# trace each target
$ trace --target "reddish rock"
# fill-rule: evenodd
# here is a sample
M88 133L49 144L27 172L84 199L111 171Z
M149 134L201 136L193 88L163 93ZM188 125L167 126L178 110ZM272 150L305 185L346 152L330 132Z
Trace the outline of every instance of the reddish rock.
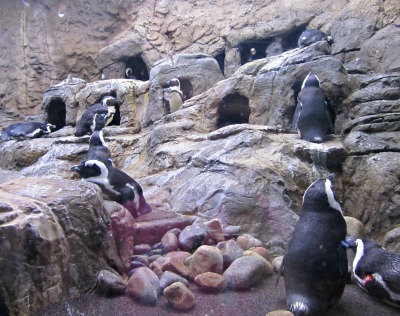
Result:
M173 257L178 260L182 261L184 263L187 258L191 256L191 253L183 251L175 251L173 252L169 252L169 253L165 255L165 258Z
M212 220L205 222L204 225L206 231L209 236L217 243L225 240L224 233L221 221L218 219L212 219Z
M228 287L235 289L250 289L254 285L261 279L264 274L264 270L265 268L264 263L261 259L261 256L257 256L246 256L239 258L232 263L224 273L223 276L227 279L228 283Z
M270 262L271 260L271 256L269 252L266 248L262 247L255 247L246 251L247 253L247 251L259 254L261 256L266 259L266 260Z
M135 299L141 303L148 304L155 304L157 300L158 294L160 291L160 284L159 280L157 276L153 271L146 267L142 267L137 269L129 279L126 291L127 294Z
M179 282L175 282L166 288L163 293L171 307L178 310L183 311L188 311L193 308L195 303L195 299L194 295L183 283Z
M206 272L213 272L221 274L223 271L223 258L221 253L219 249L215 247L203 245L196 250L193 255L193 258L190 265L190 278L194 279L198 274Z
M243 250L249 250L250 248L262 246L262 242L258 239L248 234L243 234L238 237L236 241L240 245Z
M161 277L161 276L163 272L161 266L161 265L158 261L157 259L156 261L152 262L149 266L149 268L158 276L156 277Z
M151 250L151 246L147 244L138 244L140 245L135 245L133 248L133 254L136 255L142 255L147 253Z
M280 271L283 260L283 256L277 256L279 257L275 257L272 261L272 264L274 272L279 273ZM283 276L283 271L282 274Z
M202 225L198 223L195 223L191 225L184 228L180 234L178 239L179 243L179 247L181 250L190 252L200 246L203 242L203 240L207 233L206 232Z
M161 242L161 247L164 252L169 252L178 250L179 246L178 245L178 240L177 236L173 233L172 232L168 232L162 237Z
M170 285L176 282L180 282L187 286L189 286L189 284L188 280L174 273L169 271L164 271L160 278L160 286L162 290L163 290Z
M173 256L165 258L165 261L161 266L162 271L169 271L177 274L185 278L189 277L189 268L184 265L184 261L182 261L179 257Z
M262 263L264 267L264 276L269 276L273 274L273 268L271 264L269 261L257 253L255 252L249 251L245 251L244 254L244 256L254 256L258 258Z
M225 269L230 266L231 263L235 260L243 256L243 250L235 240L231 239L231 240L218 243L217 248L220 250L223 257L223 261L224 269Z
M204 273L199 274L195 277L194 281L201 290L212 292L217 292L221 291L227 287L227 280L221 275L216 273L210 272L206 272Z

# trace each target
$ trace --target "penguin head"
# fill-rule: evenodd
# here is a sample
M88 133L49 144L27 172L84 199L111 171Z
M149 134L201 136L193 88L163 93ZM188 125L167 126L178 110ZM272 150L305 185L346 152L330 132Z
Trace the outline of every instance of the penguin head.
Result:
M93 117L93 123L92 127L93 131L99 131L105 127L106 123L106 113L95 113Z
M104 163L100 161L96 160L85 160L87 161L83 161L80 165L74 166L70 169L71 171L79 173L79 174L83 179L94 178L107 178L108 176L108 170Z
M168 84L169 87L178 87L180 90L180 80L177 78L173 78L169 80L167 84Z
M43 130L45 134L49 134L50 133L56 129L56 126L52 124L48 123L43 127Z
M303 82L302 87L302 89L306 87L315 87L319 88L320 87L320 83L319 79L314 73L310 72L306 77Z
M303 199L303 211L308 211L319 210L324 211L324 210L341 212L339 213L342 214L342 210L339 204L336 199L333 191L332 186L331 180L327 179L318 179L311 184L307 189L304 194Z
M120 101L115 98L111 96L106 96L102 98L101 103L103 106L108 107L114 107L120 105Z

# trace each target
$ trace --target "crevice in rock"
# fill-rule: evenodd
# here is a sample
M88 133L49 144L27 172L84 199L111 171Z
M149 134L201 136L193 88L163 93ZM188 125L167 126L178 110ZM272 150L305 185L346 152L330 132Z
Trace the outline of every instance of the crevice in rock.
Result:
M224 74L225 68L225 52L221 52L223 53L220 53L214 57L216 60L218 64L220 69L221 69L222 74Z
M53 97L47 107L47 122L56 126L56 130L58 130L66 126L66 105L64 101L60 98L56 97L54 99Z
M135 79L145 81L149 80L149 73L146 65L142 58L139 56L133 56L128 58L124 61L125 63L125 78L130 79Z
M183 78L179 78L180 82L180 86L183 96L183 101L185 101L193 97L193 86L190 81L190 80Z
M242 124L249 123L249 118L251 111L249 104L249 99L237 93L233 94L230 94L224 97L221 101L218 107L218 111L217 128L235 124Z

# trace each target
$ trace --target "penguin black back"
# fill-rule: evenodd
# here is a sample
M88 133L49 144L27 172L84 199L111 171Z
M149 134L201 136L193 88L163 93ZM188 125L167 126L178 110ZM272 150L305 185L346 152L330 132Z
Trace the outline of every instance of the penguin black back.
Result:
M346 226L339 203L335 199L330 180L319 179L310 185L303 196L303 209L295 228L288 250L284 257L283 265L287 305L288 309L295 315L322 315L338 301L343 293L347 277L347 258L346 249L340 245L346 236Z
M305 47L310 45L319 41L325 41L329 43L327 44L331 44L334 42L332 38L333 37L328 36L323 32L317 29L310 29L302 32L298 40L298 46L301 47Z

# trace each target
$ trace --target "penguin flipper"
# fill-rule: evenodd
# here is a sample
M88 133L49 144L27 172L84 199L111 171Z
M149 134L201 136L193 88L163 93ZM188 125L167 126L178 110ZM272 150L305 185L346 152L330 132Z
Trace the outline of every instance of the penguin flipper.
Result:
M298 122L301 112L302 104L298 99L298 101L294 115L292 125L291 132L297 132L298 126Z
M280 279L282 277L284 273L284 257L283 257L281 265L277 275L276 284L275 286L277 287Z

